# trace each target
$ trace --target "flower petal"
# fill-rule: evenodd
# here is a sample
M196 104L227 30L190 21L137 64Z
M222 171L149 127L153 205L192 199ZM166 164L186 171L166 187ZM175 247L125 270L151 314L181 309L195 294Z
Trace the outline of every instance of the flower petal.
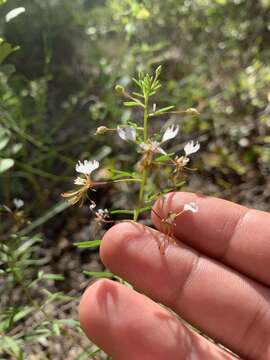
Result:
M13 201L13 203L17 210L18 209L19 209L23 207L24 206L24 202L23 200L18 198L14 198Z
M196 142L196 144L193 140L189 142L185 145L184 150L185 153L187 157L188 156L192 154L197 152L200 148L200 146L199 142Z
M80 173L87 175L90 175L93 171L99 167L99 162L96 160L91 161L87 160L84 160L84 162L78 161L78 163L76 165L76 170L79 174Z
M117 129L118 134L120 138L126 141L136 141L136 129L127 126L123 128L119 127Z
M156 148L156 152L160 153L164 155L167 155L166 151L164 151L160 146Z
M179 131L179 127L178 125L174 126L176 125L172 125L166 129L163 135L162 139L162 143L174 138L175 138Z

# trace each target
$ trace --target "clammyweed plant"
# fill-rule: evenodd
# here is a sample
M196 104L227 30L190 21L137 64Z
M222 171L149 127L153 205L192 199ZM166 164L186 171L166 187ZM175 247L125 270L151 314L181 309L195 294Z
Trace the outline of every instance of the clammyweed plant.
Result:
M76 164L76 172L80 174L74 181L76 189L62 194L72 204L84 204L87 199L90 203L90 210L94 213L96 221L100 224L111 222L115 222L111 216L117 214L130 214L133 218L123 219L119 221L138 221L141 214L151 210L154 202L157 198L171 191L179 189L183 186L188 171L195 170L189 167L190 156L199 150L200 144L192 140L186 143L182 153L167 152L164 148L165 144L177 136L181 127L177 124L171 124L162 132L158 130L153 132L151 124L156 118L166 115L185 115L198 116L199 112L194 108L183 110L177 110L172 105L161 108L152 100L161 87L159 79L161 72L161 65L155 71L154 75L139 73L138 78L133 80L137 89L130 94L122 85L116 85L115 89L118 94L125 99L124 106L141 110L141 119L136 122L129 120L127 124L118 126L114 128L109 128L103 125L97 128L96 135L114 133L124 141L134 145L137 153L137 159L131 170L124 170L113 168L108 169L109 176L102 181L94 181L92 173L100 167L98 160L85 160ZM111 211L107 209L96 209L96 204L90 194L101 186L116 184L121 182L130 183L130 187L134 183L133 189L139 193L133 209L115 209ZM164 228L164 232L168 234L168 240L173 239L173 228L175 219L186 211L198 212L197 204L191 203L186 205L176 213L171 213L165 218L161 218ZM95 246L99 244L97 240L92 242L78 243L79 247ZM165 254L166 246L161 243L161 252Z
M161 86L159 79L161 71L161 65L155 71L154 75L139 73L138 78L133 80L137 90L130 93L121 85L116 85L115 90L124 100L124 106L136 109L136 114L141 114L137 122L129 120L125 125L120 125L114 128L109 128L103 124L96 129L96 136L114 134L133 147L136 158L134 163L129 166L129 170L110 167L101 173L107 174L103 179L95 180L94 173L100 166L99 161L95 160L78 161L75 168L78 175L74 181L75 189L62 194L72 205L77 203L81 206L87 201L99 229L104 224L126 221L138 222L143 215L152 210L155 200L169 192L180 189L183 185L188 172L196 169L189 168L190 156L200 150L200 144L192 140L186 143L179 152L166 151L165 147L169 141L176 138L179 133L180 125L173 122L161 130L151 125L158 117L169 118L172 114L176 118L187 115L198 116L199 112L194 108L183 110L175 109L173 105L159 108L153 99ZM124 183L133 190L126 196L130 197L131 193L137 193L137 197L134 201L134 207L130 209L98 209L93 195L99 187L114 186ZM164 240L158 245L162 256L166 256L166 250L171 242L175 242L174 235L174 227L176 218L186 211L198 212L198 204L193 202L185 204L177 213L169 212L165 218L155 212L163 224ZM84 272L87 276L102 277L112 277L121 282L126 282L109 272ZM99 246L101 240L91 240L77 243L77 247L84 248ZM115 215L129 215L128 218L113 219Z

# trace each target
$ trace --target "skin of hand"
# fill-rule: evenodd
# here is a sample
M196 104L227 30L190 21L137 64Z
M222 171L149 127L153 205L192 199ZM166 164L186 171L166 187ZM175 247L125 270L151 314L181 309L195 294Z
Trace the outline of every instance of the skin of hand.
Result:
M155 203L152 220L157 230L131 222L117 224L106 233L102 241L100 253L103 262L113 273L119 275L133 285L134 290L111 280L99 280L89 287L82 297L79 309L81 325L88 337L116 360L188 360L235 359L270 360L270 214L252 209L220 199L192 193L177 192L169 194ZM191 202L196 202L199 208L198 213L185 212L175 219L174 236L177 241L168 245L164 254L160 253L159 245L165 238L162 220L171 212L179 213L185 204ZM184 319L202 332L231 350L234 354L229 353L208 340L184 324L179 317Z

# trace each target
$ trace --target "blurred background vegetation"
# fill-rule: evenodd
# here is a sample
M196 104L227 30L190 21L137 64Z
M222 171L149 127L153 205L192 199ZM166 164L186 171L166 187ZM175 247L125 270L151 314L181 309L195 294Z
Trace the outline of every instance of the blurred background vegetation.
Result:
M71 0L2 0L0 22L2 42L0 48L0 203L13 211L15 197L24 200L23 215L20 224L13 225L14 218L3 211L0 216L0 235L2 243L15 234L31 236L40 233L41 241L36 252L38 258L43 257L43 265L48 271L64 274L67 280L58 284L53 278L49 284L55 290L78 296L87 282L81 273L82 267L93 270L101 268L96 251L81 251L73 248L72 242L90 240L89 225L91 220L87 209L67 208L60 198L60 193L69 188L74 175L74 165L78 159L100 159L106 164L129 161L135 154L124 149L122 142L116 139L94 136L97 126L124 123L131 119L131 110L123 109L113 87L118 83L128 88L131 84L131 78L140 70L151 71L161 63L163 69L161 80L163 84L158 101L162 106L173 105L180 109L195 107L200 111L201 117L185 117L177 120L181 126L182 140L197 139L201 142L201 150L195 164L198 171L190 177L187 189L225 198L261 209L269 210L270 190L269 172L270 154L270 0ZM28 359L42 359L49 358L78 359L77 345L64 343L60 342L62 349L40 342L36 351L35 346L24 349ZM96 196L103 207L110 204L110 189ZM26 10L11 20L6 17L9 11L23 6ZM68 309L70 317L76 318L75 305L73 301ZM42 347L44 354L38 358Z

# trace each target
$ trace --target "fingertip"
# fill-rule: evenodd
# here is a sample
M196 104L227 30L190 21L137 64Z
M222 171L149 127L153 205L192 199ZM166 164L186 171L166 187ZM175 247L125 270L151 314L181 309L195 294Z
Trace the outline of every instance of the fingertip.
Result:
M88 338L93 341L98 343L103 331L104 324L108 318L108 314L112 309L113 304L116 297L118 284L115 282L108 279L98 279L95 283L91 285L87 288L82 296L79 306L79 319L81 326Z
M123 250L127 247L128 243L141 234L143 230L143 225L133 222L122 222L115 225L106 232L101 242L100 251L100 256L102 261L106 266L110 268L110 263L117 261L119 254L123 254ZM121 248L121 251L118 250Z

